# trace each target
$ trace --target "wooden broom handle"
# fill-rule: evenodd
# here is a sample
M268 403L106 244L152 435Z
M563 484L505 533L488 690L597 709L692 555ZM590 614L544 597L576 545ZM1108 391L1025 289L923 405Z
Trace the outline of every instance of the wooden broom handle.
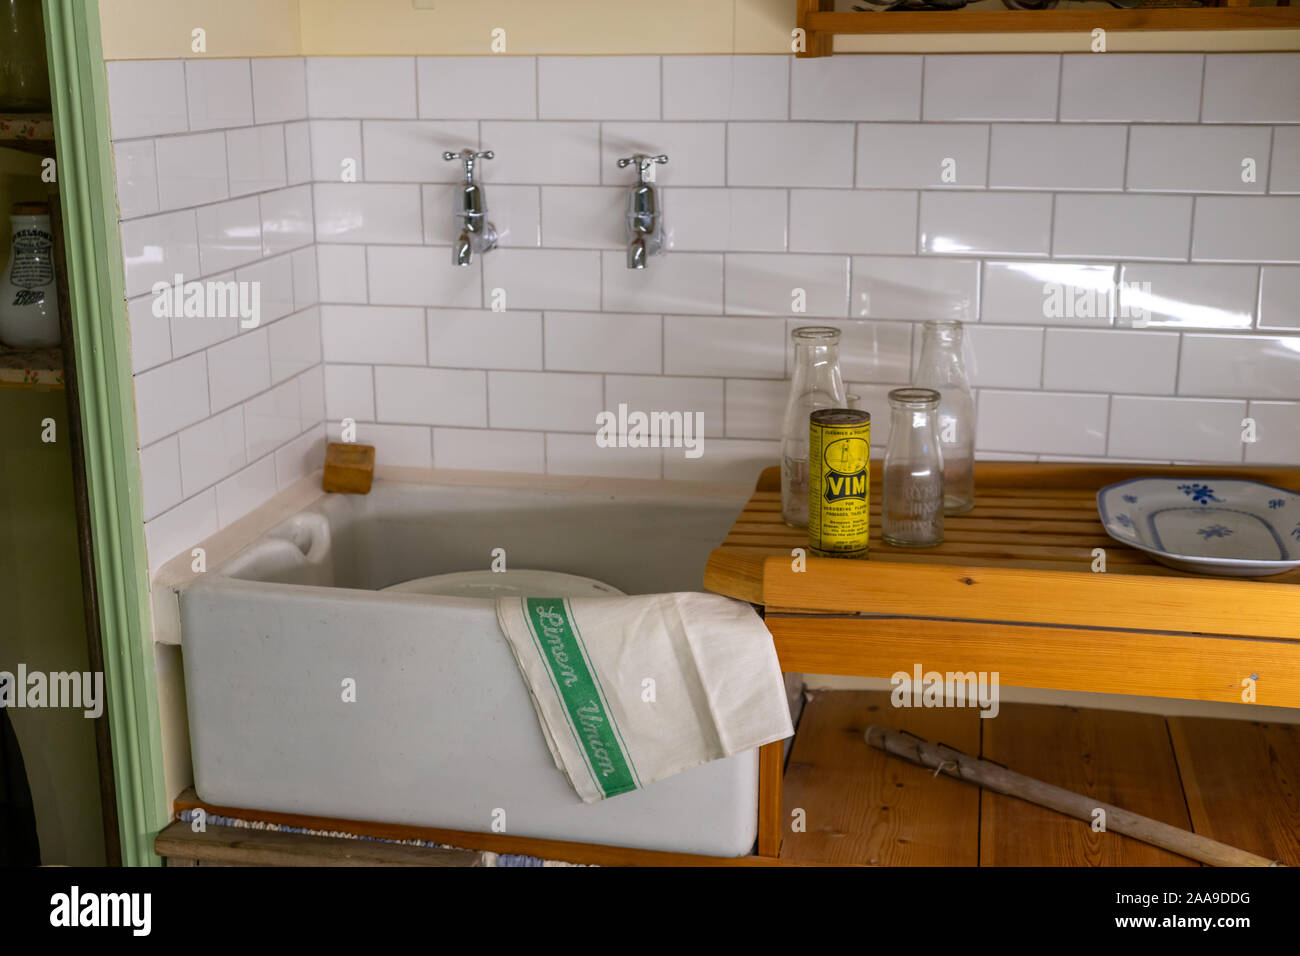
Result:
M865 738L869 745L915 764L993 791L1043 806L1090 824L1098 807L1105 812L1105 830L1117 832L1188 858L1215 866L1285 866L1279 862L1096 800L1085 795L1063 789L946 747L933 745L912 735L888 728L874 725L867 728Z

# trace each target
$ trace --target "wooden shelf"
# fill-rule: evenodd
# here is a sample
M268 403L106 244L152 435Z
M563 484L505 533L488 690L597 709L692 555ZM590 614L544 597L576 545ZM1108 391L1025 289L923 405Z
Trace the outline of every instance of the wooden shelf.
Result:
M45 156L54 156L54 130L52 116L48 114L8 114L0 113L0 147L10 148Z
M805 50L796 55L803 57L830 56L834 35L952 33L1076 32L1086 37L1098 28L1110 31L1200 31L1300 29L1300 7L1261 7L1239 6L1168 8L1163 7L1123 10L1109 8L1061 10L952 10L835 12L828 9L832 0L798 0L797 25L806 32Z
M65 388L63 353L61 347L52 347L36 349L13 349L0 347L0 388L11 387Z

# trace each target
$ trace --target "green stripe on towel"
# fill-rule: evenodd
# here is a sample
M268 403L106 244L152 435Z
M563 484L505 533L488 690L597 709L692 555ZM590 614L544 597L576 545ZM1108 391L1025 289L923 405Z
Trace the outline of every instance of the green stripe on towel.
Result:
M526 597L523 601L526 619L539 643L539 650L550 671L578 743L584 753L598 787L606 798L637 789L629 758L621 744L613 718L609 712L580 644L567 600Z

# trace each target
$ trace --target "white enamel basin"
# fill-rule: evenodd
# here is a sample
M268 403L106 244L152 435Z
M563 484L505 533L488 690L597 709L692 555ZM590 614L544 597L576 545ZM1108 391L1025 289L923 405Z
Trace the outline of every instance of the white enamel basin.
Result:
M422 576L487 569L499 548L510 567L544 569L591 577L631 594L699 589L707 554L723 538L744 502L744 494L699 499L376 482L368 496L326 495L187 588L180 594L181 630L196 788L203 801L224 806L485 832L501 827L515 835L732 856L750 852L757 828L757 751L714 762L594 805L583 805L550 755L490 600L381 590ZM354 682L356 702L343 701L346 681Z

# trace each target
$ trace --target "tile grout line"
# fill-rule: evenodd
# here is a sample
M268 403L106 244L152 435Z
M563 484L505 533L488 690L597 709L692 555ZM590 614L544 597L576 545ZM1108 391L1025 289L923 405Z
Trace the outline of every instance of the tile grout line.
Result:
M411 57L412 65L412 79L414 87L415 120L419 121L425 118L421 114L419 72L419 56Z
M1129 172L1130 160L1132 149L1132 124L1125 125L1125 139L1120 192L1124 194L1130 193L1129 182Z
M992 189L992 160L991 162L993 140L996 124L990 123L985 126L986 134L986 147L984 187L987 191Z
M192 121L190 115L189 90L189 60L182 60L182 88L186 110L186 132L193 132Z
M1264 319L1263 310L1263 278L1264 266L1260 265L1256 267L1256 284L1254 300L1254 313L1252 317L1251 329L1256 330L1263 330L1262 323Z
M1176 356L1174 385L1172 397L1179 397L1181 385L1182 371L1182 365L1186 341L1186 337L1184 333L1178 332L1178 350Z
M1053 124L1059 126L1061 122L1061 116L1064 86L1064 53L1057 54L1058 63L1057 66L1057 81L1056 100Z
M1103 457L1110 457L1114 400L1116 396L1112 393L1107 393L1106 428L1105 440L1103 446Z
M793 54L787 57L786 70L786 81L787 89L785 122L789 122L793 121L793 102L794 68L795 58Z
M1266 174L1266 178L1262 195L1271 195L1271 181L1274 167L1273 158L1276 147L1276 126L1270 126L1269 131L1269 141L1267 149L1268 170Z
M1204 122L1204 107L1206 83L1208 70L1208 56L1203 53L1200 56L1201 63L1200 78L1198 93L1198 102L1196 123L1200 124Z
M1057 209L1058 193L1052 192L1049 208L1048 240L1047 259L1055 259L1055 246L1057 219Z
M1248 458L1248 443L1243 441L1239 443L1241 447L1239 461L1244 464ZM1252 399L1246 399L1245 416L1252 419L1254 418L1253 409L1256 400Z
M922 258L925 254L924 234L922 227L922 213L926 192L922 190L913 190L916 197L916 205L914 231L912 249L912 255Z
M1041 390L1047 390L1046 380L1047 360L1047 347L1050 330L1047 326L1041 329L1042 335L1042 339L1040 347L1040 362L1039 381L1038 388Z

